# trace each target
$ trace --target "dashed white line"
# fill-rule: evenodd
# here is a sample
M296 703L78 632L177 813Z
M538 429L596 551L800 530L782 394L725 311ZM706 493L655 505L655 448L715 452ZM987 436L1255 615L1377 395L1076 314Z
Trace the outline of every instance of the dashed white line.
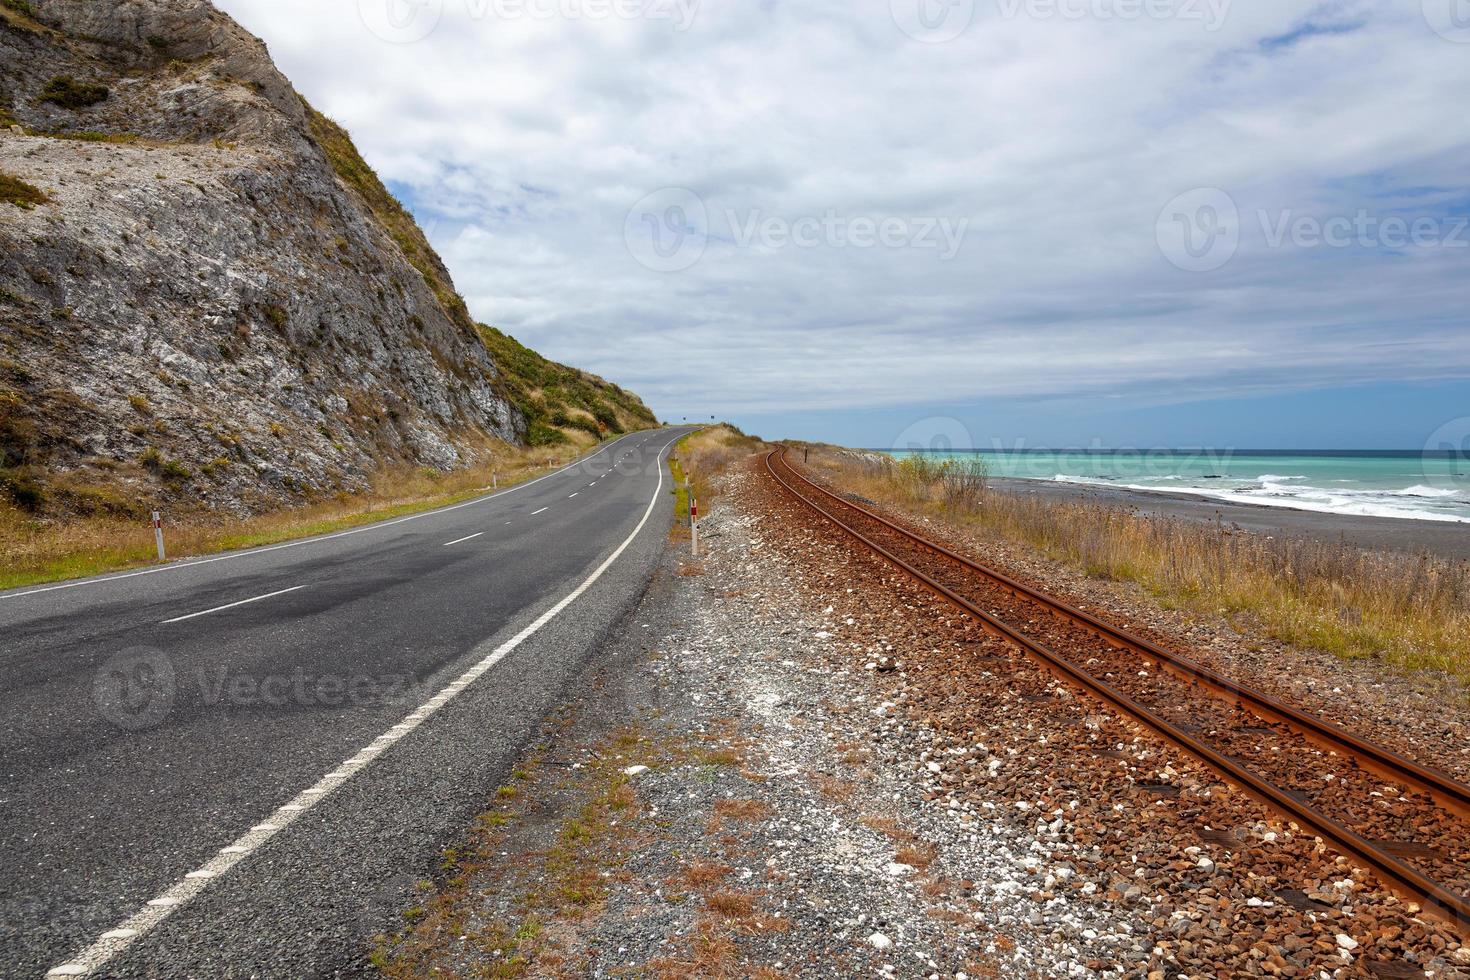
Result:
M576 491L569 495L568 499L570 499L575 497L579 495L580 491Z
M171 624L230 609L299 590L305 588L305 584L284 589L205 610L161 621L164 624Z
M483 532L479 532L445 543L445 547L454 545L477 538L485 533Z
M540 509L533 512L530 516L535 516L540 514L550 509L549 506Z
M86 976L99 970L172 914L178 907L193 899L214 881L299 818L302 813L315 806L352 775L363 770L386 749L407 735L567 608L599 580L632 543L647 524L662 496L662 470L659 466L657 487L640 522L615 550L580 585L517 634L501 644L446 687L313 786L282 807L217 854L201 868L190 873L114 929L102 934L96 942L71 960L50 970L47 976Z
M537 478L478 498L441 508L343 531L212 557L185 561L144 569L44 586L23 591L0 594L0 602L48 592L99 585L121 580L179 570L328 541L390 527L411 521L443 514L499 498L552 478L591 461L619 443L614 442L583 458L575 461L560 469Z

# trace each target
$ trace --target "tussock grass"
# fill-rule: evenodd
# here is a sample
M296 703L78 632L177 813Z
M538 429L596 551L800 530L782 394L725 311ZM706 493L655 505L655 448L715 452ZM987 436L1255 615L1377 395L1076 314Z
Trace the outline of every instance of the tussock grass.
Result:
M72 110L84 109L108 99L110 93L108 87L101 84L77 80L68 74L53 77L39 95L41 101L51 103Z
M679 441L670 459L676 490L676 528L680 520L687 522L689 511L685 488L686 480L703 512L707 512L717 497L715 478L734 463L762 450L770 447L758 437L749 436L731 424L719 424L692 434Z
M241 519L209 511L166 515L166 542L170 559L248 548L338 531L458 502L485 493L493 481L489 464L443 473L429 469L387 469L379 474L370 490L357 494L340 494L308 504ZM52 521L24 510L20 496L0 479L0 590L156 564L156 551L147 508L138 501L117 501L118 492L110 489L103 503L116 502L117 506L99 507L96 513ZM501 488L547 473L547 458L557 467L576 457L582 449L572 444L530 451L505 448L496 454L495 475ZM73 497L89 488L72 487L67 496Z
M1319 649L1344 658L1371 658L1406 671L1434 671L1470 683L1470 564L1421 555L1366 551L1346 543L1272 537L1237 531L1225 525L1138 515L1116 507L1055 501L988 490L983 479L968 479L970 490L956 497L936 463L825 451L812 453L810 468L842 488L880 502L1023 545L1096 578L1137 583L1164 606L1200 614L1244 617L1269 637L1298 647Z
M8 203L25 210L29 210L38 205L47 203L50 199L44 191L11 174L0 171L0 202Z

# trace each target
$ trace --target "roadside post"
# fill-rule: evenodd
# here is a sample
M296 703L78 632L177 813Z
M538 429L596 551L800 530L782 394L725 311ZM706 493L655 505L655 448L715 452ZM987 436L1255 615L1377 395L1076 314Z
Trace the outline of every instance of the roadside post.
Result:
M688 497L689 501L691 538L692 548L692 555L697 558L699 554L698 529L697 517L698 513L697 501L692 492L692 488L690 488Z
M166 560L166 555L162 527L161 512L154 510L151 515L151 519L154 532L158 559L162 561Z

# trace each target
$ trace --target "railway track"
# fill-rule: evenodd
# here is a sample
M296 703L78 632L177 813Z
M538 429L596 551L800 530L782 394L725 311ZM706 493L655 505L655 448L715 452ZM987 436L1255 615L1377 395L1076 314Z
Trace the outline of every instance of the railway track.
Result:
M783 448L766 455L765 466L774 480L796 499L1035 659L1055 675L1097 697L1180 748L1291 821L1372 870L1387 885L1470 935L1470 789L1451 777L1363 739L1345 729L1238 682L946 548L813 482L789 464Z

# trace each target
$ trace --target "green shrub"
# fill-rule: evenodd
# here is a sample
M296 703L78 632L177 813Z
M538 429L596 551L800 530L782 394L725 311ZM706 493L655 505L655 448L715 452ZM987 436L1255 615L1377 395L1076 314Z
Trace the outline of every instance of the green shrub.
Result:
M591 409L594 418L609 431L615 434L622 434L624 430L620 425L614 411L608 406L602 403L596 403Z
M14 502L20 509L36 514L42 507L45 500L45 491L41 485L29 477L10 469L0 469L0 487Z
M107 99L110 93L107 87L99 84L79 81L68 75L61 75L52 79L40 94L41 101L52 103L67 109L76 110L89 107Z
M527 446L536 447L556 445L567 441L565 434L556 428L540 420L529 423L526 438Z
M161 465L160 474L164 480L171 482L182 482L191 478L192 472L188 467L174 460L168 460Z
M47 203L51 198L38 188L10 174L0 171L0 201L12 204L23 209L28 210L39 204Z

